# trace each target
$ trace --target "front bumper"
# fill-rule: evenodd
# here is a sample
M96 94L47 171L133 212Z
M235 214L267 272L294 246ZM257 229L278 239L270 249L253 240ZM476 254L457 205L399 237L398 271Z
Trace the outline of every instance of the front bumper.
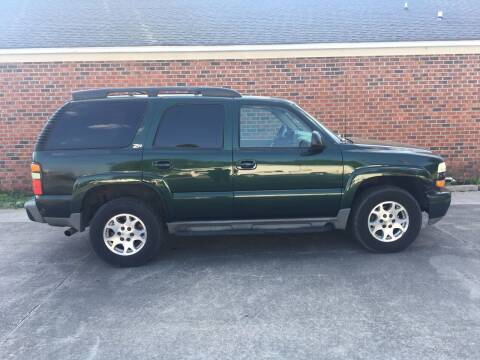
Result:
M433 190L433 191L427 193L427 204L428 208L427 211L429 215L429 219L428 223L433 224L439 221L447 212L449 208L451 201L451 193L448 191L437 191Z
M36 199L32 198L25 203L24 207L30 220L35 222L44 223L48 223L49 225L63 227L71 227L79 231L83 230L81 226L81 213L71 213L69 217L52 217L42 216L42 215L36 203Z

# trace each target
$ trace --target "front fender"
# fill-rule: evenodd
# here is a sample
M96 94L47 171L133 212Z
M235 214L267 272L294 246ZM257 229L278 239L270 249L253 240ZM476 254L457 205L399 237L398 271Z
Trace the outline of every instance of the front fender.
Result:
M368 166L357 168L347 176L345 183L344 190L341 202L341 208L351 208L357 191L364 182L375 178L396 177L404 177L413 178L419 181L424 182L427 186L431 181L431 175L425 168L408 166L399 166L377 165L372 166Z

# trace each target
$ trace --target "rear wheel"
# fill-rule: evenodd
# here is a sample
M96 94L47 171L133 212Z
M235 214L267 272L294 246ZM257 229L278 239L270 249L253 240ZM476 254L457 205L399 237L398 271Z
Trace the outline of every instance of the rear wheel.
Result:
M138 199L125 197L112 200L103 205L96 213L90 225L90 241L94 250L100 258L111 264L119 266L136 266L144 264L153 258L157 253L162 243L165 238L163 228L160 223L157 214L144 203Z
M417 202L413 196L405 190L392 186L383 186L370 189L361 195L354 205L351 224L351 230L352 234L357 241L370 251L381 252L394 252L403 250L411 244L415 239L420 231L422 218L421 214L421 210Z

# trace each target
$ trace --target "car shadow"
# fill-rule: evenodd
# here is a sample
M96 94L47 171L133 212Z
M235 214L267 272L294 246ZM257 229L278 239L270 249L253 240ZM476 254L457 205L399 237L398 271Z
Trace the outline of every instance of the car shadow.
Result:
M347 233L340 231L330 231L325 233L309 234L244 235L210 236L171 236L165 245L161 254L155 262L168 259L170 260L200 257L217 257L256 256L263 257L267 255L272 256L295 256L299 254L313 254L346 253L364 251Z
M327 260L355 258L355 261L365 261L370 262L387 261L392 258L399 258L423 256L442 252L438 239L438 234L434 231L422 231L418 239L408 248L402 252L387 254L377 254L367 251L346 232L337 230L319 233L286 234L191 236L169 236L160 253L149 263L138 268L157 269L173 266L179 270L188 270L189 266L198 265L215 267L216 264L256 265L271 259L283 261L300 261L302 257L312 260ZM104 263L91 251L87 261L89 265L117 268ZM85 250L90 249L87 234L81 234L82 240L76 246Z

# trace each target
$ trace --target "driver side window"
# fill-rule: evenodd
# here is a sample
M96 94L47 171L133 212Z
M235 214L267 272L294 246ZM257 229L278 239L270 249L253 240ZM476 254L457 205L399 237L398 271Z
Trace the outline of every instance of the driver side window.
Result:
M262 148L266 147L281 148L288 148L309 147L311 140L311 129L297 116L293 113L280 107L270 106L259 106L247 105L240 108L240 148Z

